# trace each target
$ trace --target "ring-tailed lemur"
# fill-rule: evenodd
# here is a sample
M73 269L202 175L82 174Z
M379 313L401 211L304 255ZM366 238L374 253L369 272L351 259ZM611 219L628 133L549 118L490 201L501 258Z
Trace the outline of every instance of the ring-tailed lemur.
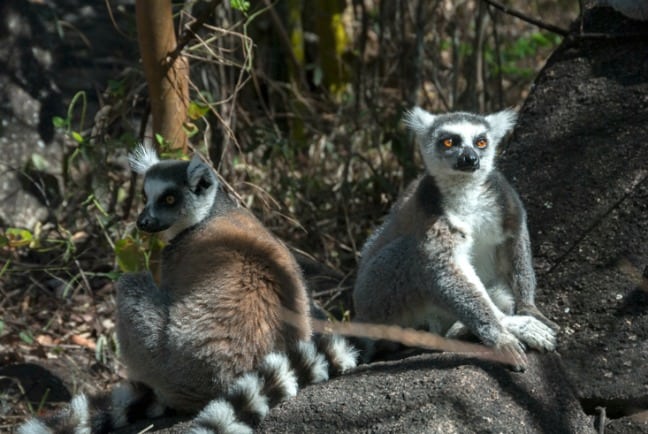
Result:
M161 267L161 284L157 286L149 273L124 274L117 283L117 334L122 360L127 367L129 382L115 388L109 397L92 398L82 395L75 397L65 411L45 420L32 419L18 430L22 434L61 432L71 428L75 432L104 432L128 424L136 409L145 409L146 416L158 416L168 409L197 415L193 422L193 433L248 433L277 402L297 394L298 385L326 380L330 373L344 372L356 365L356 353L343 339L336 336L312 336L310 314L313 309L298 265L287 247L270 233L249 211L237 205L219 185L214 171L196 155L191 161L159 160L154 150L141 146L130 157L131 169L144 176L145 207L137 219L137 227L147 232L163 232L170 241L163 251Z
M418 107L406 114L405 122L417 137L427 172L409 186L392 208L386 220L372 235L363 247L353 296L357 321L386 323L425 329L454 338L470 331L484 342L512 355L515 369L524 369L526 362L523 344L542 350L554 350L556 325L544 317L535 306L534 297L536 283L524 208L516 192L494 165L496 147L515 122L515 112L507 110L486 116L460 112L435 116ZM373 353L373 345L369 342L368 354Z

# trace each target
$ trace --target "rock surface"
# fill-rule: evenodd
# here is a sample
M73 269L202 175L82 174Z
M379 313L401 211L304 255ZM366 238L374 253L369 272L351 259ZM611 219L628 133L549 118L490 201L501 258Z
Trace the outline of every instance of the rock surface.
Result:
M608 38L581 38L564 43L550 58L521 110L519 122L502 164L503 170L517 187L527 207L539 282L539 300L550 317L563 327L559 348L569 378L588 413L594 413L597 407L605 407L608 418L617 418L648 407L648 149L645 142L648 132L648 46L646 37L621 36ZM646 25L628 21L608 9L597 9L587 16L584 25L585 32L599 32L611 29L638 35Z
M528 432L563 433L593 433L593 423L582 411L562 371L559 355L531 355L529 369L523 373L515 373L502 366L450 354L426 354L399 361L375 363L361 367L356 372L322 385L306 388L296 400L284 404L275 409L261 426L259 432L269 433L308 432L317 427L317 432L358 433L382 432L397 433L436 433L441 434L479 432L523 433Z
M306 387L296 397L276 407L256 431L263 433L413 433L441 434L486 432L501 433L594 433L592 418L584 414L566 378L558 354L534 354L530 355L529 369L523 373L515 373L503 366L454 354L423 354L396 361L374 363L362 366L353 372L325 383ZM120 431L119 434L133 434L153 423L153 432L168 433L186 432L189 422L166 419L159 421L147 421Z

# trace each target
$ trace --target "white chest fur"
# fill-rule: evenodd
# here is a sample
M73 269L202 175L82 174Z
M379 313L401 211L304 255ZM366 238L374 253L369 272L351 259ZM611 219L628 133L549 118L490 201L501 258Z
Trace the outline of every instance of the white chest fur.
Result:
M505 235L502 228L502 216L494 195L489 191L482 188L477 188L465 192L460 196L447 198L444 204L450 223L462 232L465 236L465 243L461 251L467 255L467 259L474 268L477 275L485 286L489 287L497 279L496 254L497 247L505 241Z

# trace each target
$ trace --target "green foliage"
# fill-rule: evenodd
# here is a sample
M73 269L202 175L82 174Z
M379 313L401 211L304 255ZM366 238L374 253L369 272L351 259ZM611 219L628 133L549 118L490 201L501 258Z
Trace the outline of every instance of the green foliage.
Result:
M35 341L35 339L32 334L29 330L26 330L19 332L19 338L25 343L29 345L32 345Z
M32 233L26 229L10 227L5 230L4 234L0 234L0 247L4 247L17 248L29 246L34 241L34 237Z
M199 101L191 101L189 105L187 114L190 119L196 120L204 116L208 113L210 108L208 104L203 103Z
M87 97L85 91L78 91L73 97L68 107L67 116L64 118L57 116L52 117L52 122L55 127L63 130L78 143L81 144L85 142L85 140L81 132L83 131L87 109ZM80 100L81 104L82 104L80 112L78 128L74 129L72 124L73 123L76 107Z
M248 12L250 6L250 2L246 0L230 0L230 4L233 9L238 10L244 14Z
M110 354L114 354L116 351L116 339L114 335L109 338L108 336L102 334L97 338L95 350L95 360L101 363L105 364L108 362L108 358Z
M527 79L532 78L536 72L536 68L538 61L536 59L540 54L541 50L549 50L559 45L562 39L559 35L538 31L528 34L522 35L510 43L504 45L501 49L501 70L496 58L496 54L492 46L486 47L484 55L488 66L494 74L500 73L509 78L513 78L517 77Z
M127 91L126 83L124 79L120 80L109 79L108 82L108 90L113 97L121 98L125 96Z
M116 241L114 247L114 252L119 270L123 272L134 272L150 269L150 262L152 257L158 255L164 247L164 243L157 237L148 235L142 238L129 235Z

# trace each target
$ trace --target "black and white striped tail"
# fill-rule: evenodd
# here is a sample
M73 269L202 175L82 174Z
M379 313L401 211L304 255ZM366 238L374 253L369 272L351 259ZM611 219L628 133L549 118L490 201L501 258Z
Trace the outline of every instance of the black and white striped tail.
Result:
M153 392L144 385L129 383L122 383L113 388L112 393L95 396L80 394L75 396L63 410L42 419L31 419L19 427L15 434L52 434L63 433L86 434L102 434L127 425L136 418L147 417L160 417L165 409L156 402Z
M342 337L322 335L311 341L301 341L287 353L273 353L266 355L257 370L244 374L235 381L224 396L213 400L193 419L192 434L235 434L252 433L254 426L258 425L272 408L280 402L296 395L300 386L328 380L329 376L342 373L356 366L357 353ZM165 410L156 400L151 390L138 384L124 383L116 387L110 394L99 397L90 397L83 394L76 396L65 409L48 418L30 420L18 428L17 434L53 434L62 433L87 434L105 433L127 425L134 420L145 416L150 418L161 416Z
M311 341L298 343L288 354L272 353L266 356L261 366L256 372L245 374L234 383L226 397L214 400L207 405L193 421L194 425L190 434L244 434L253 433L253 428L263 420L271 408L280 402L296 395L299 387L311 383L316 383L328 380L329 375L342 373L356 366L357 353L344 339L337 336L327 336L316 339L316 343Z

